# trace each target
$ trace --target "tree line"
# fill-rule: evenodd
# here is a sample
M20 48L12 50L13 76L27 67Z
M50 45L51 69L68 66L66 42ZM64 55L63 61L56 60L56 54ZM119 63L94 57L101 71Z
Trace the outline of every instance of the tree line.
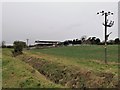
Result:
M84 37L81 37L81 39L65 40L66 41L59 43L62 45L66 45L64 46L71 45L77 45L82 44L95 45L104 45L105 43L105 42L100 40L100 39L96 37L92 37L86 38L86 36L82 36ZM111 40L107 41L107 44L110 45L119 44L120 43L120 39L118 38L113 39L115 40Z
M86 36L82 36L81 39L80 39L66 40L62 42L58 43L58 46L63 45L65 46L70 45L77 45L82 44L95 45L104 45L105 42L100 40L99 38L95 37L89 37L87 38ZM28 47L26 43L27 42L19 41L14 41L13 46L9 45L8 44L7 46L5 41L2 41L2 43L0 47L5 48L13 48L16 46L14 45L20 43L21 44L25 47L27 48ZM111 40L107 41L108 46L109 45L120 44L120 39L118 38L113 39L115 40ZM36 45L29 45L29 47L33 47Z

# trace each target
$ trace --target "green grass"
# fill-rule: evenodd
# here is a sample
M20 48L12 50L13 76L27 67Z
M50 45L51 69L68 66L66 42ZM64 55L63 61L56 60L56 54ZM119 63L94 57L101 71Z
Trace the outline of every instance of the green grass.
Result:
M118 75L118 66L116 62L117 62L118 54L118 47L116 46L108 46L108 55L110 59L109 63L107 65L103 63L104 59L104 47L102 46L71 46L67 47L63 47L53 48L39 49L35 49L28 51L26 51L26 54L31 56L31 55L37 58L40 58L48 62L52 62L50 64L46 64L45 67L41 68L44 71L49 72L47 73L53 72L58 76L56 72L55 73L55 69L61 70L62 68L63 67L59 68L59 65L62 65L68 68L68 70L73 71L75 72L80 70L80 72L84 72L88 71L92 72L93 76L92 75L93 79L94 79L96 75L96 77L99 83L99 78L101 78L101 79L103 78L98 76L102 74L108 75L113 74L113 75L115 79ZM112 84L107 85L108 83L104 84L106 85L102 84L104 88L105 87L112 87ZM114 79L113 81L111 80L113 84ZM94 83L96 81L93 81L93 82ZM99 85L101 85L100 82ZM111 79L113 78L109 78ZM58 67L55 67L56 66ZM75 70L72 70L73 69ZM117 83L117 80L116 81Z
M55 76L50 78L55 79L56 76L56 78L61 74L60 72L63 71L64 68L67 68L68 71L76 71L76 72L80 70L81 71L83 70L84 72L89 71L91 71L93 76L97 76L102 73L112 74L111 73L116 77L113 78L117 77L118 73L118 65L116 64L107 64L109 65L104 64L104 46L100 46L94 45L95 46L90 45L88 46L82 45L84 46L73 46L63 47L53 48L39 49L25 50L23 55L18 56L16 57L12 57L11 50L12 49L3 49L3 55L2 59L3 68L2 66L3 72L3 87L6 88L16 88L20 87L25 88L31 87L38 88L53 88L57 87L60 88L65 86L57 84L56 84L52 81L49 80L51 79L46 79L46 77L38 72L40 70L46 72L44 73L53 74L53 72ZM116 45L111 45L113 46L108 46L108 60L110 63L114 63L118 62L118 46ZM36 62L40 63L40 62L44 64L42 67L33 68L33 66ZM32 57L32 62L30 63L25 63L24 60L30 60L28 59ZM110 88L113 85L109 85ZM56 71L57 69L59 72ZM23 58L23 62L22 60Z
M116 80L115 81L116 83L118 79L116 78L118 70L117 69L117 65L107 65L99 63L88 61L82 61L78 63L77 64L76 59L74 60L68 60L62 57L57 58L57 57L45 54L40 53L34 54L30 54L32 53L27 51L22 55L21 55L16 58L22 58L20 59L27 63L28 63L36 69L42 74L46 76L50 80L56 83L59 83L67 87L71 87L72 88L75 83L75 85L75 87L82 87L81 85L85 84L86 87L115 87L115 84L117 84L113 82L115 78ZM75 78L78 77L76 82ZM75 82L76 83L80 83L76 85ZM111 81L111 83L108 82ZM88 84L90 83L91 85ZM97 82L97 86L96 84Z
M73 58L85 60L99 60L103 61L104 59L104 46L95 45L93 46L75 46L63 47L57 48L41 49L35 49L30 51L35 52L40 52L46 54L58 56ZM118 46L116 45L111 45L113 46L108 46L107 53L109 54L107 55L108 61L111 61L118 62Z
M28 64L22 61L18 58L15 58L11 56L11 50L9 49L3 49L3 53L2 66L3 66L2 69L2 87L5 88L59 88L63 86L59 85L58 85L48 80L41 74L36 70L33 68Z
M93 70L93 71L98 73L101 72L110 72L116 74L118 74L118 65L116 64L112 65L114 64L107 64L109 65L104 64L104 46L72 46L68 47L62 47L56 48L40 49L36 49L30 50L28 54L31 55L29 54L34 54L40 56L40 57L45 59L46 60L50 60L56 63L61 63L65 65L72 66L76 66L82 68L84 68L89 70ZM118 46L116 45L117 46L113 45L115 46L108 46L108 57L109 55L108 60L109 60L108 63L114 63L118 62Z

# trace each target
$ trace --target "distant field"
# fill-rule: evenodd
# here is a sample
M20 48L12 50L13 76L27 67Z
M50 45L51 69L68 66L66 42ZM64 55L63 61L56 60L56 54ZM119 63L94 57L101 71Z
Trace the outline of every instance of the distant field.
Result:
M81 60L97 60L104 61L104 46L94 45L90 45L92 46L74 46L62 47L56 48L40 49L35 49L30 51L35 52L40 52L46 54L58 56L62 57L73 58ZM116 45L112 45L110 46L109 44L107 51L107 55L108 61L118 62L118 46Z

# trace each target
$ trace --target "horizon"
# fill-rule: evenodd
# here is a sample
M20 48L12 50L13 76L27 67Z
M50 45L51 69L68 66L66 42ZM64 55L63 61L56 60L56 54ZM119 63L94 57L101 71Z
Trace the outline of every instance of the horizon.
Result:
M62 42L72 40L73 41L75 39L81 40L82 39L75 38L73 39L66 39L62 41L58 40L35 40L34 43L30 43L28 42L29 45L35 45L35 41L53 41ZM8 46L13 46L13 45L14 41L13 42L13 43L6 43L5 41L5 45ZM101 43L104 43L105 40L102 40L98 37L95 38L99 38ZM27 39L26 41L24 40L15 40L16 41L22 41L26 43L27 43ZM114 39L119 38L120 39L119 37L116 37L116 38L108 40L107 42L109 42L111 40L116 40ZM86 39L87 40L89 37L86 38Z

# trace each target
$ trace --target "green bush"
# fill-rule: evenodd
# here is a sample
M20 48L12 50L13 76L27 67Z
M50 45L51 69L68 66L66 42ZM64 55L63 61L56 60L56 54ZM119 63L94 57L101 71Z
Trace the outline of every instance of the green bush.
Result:
M18 56L16 55L22 54L23 48L27 47L26 46L26 43L22 41L14 41L13 46L14 44L14 51L12 51L13 55L14 56Z

